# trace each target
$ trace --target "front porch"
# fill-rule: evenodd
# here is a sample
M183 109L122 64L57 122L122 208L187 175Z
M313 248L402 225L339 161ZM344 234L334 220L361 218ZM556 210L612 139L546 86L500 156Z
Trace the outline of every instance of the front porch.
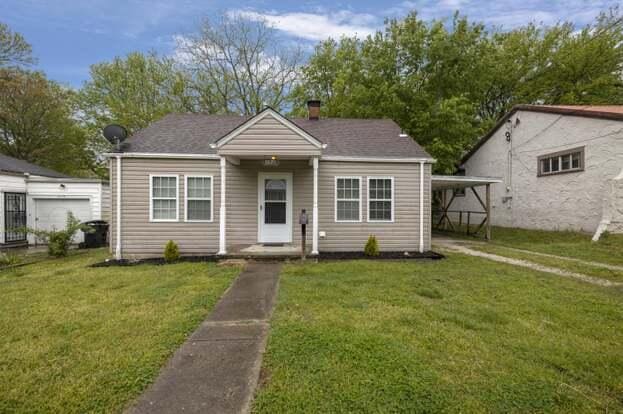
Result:
M214 201L219 202L219 255L239 254L244 255L300 255L302 239L299 217L304 210L308 218L306 233L307 252L311 255L318 255L318 157L302 158L288 157L284 159L280 154L276 154L260 158L256 156L248 157L225 156L221 158L220 167L220 198Z
M267 109L224 136L211 146L220 158L219 255L228 255L228 245L262 243L289 243L297 245L297 233L298 219L303 210L308 214L311 233L311 255L318 255L318 162L325 145L290 121L271 109ZM253 227L257 229L256 237L249 233ZM255 227L252 222L253 218L257 220ZM228 217L228 209L233 215Z

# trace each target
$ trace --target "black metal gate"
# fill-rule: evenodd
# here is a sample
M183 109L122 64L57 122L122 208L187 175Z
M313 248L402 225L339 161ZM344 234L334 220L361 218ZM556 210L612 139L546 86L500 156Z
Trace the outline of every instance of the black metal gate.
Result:
M22 230L27 226L26 217L26 194L22 193L4 193L5 229L5 243L17 242L26 240L26 233Z

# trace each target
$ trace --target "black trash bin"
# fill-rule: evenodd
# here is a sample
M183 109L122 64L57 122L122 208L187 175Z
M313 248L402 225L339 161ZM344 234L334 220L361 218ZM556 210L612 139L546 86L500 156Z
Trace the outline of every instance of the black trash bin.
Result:
M108 233L109 224L105 221L99 220L94 220L83 223L83 224L87 225L94 230L91 232L84 232L84 240L83 247L90 248L103 247L107 245Z

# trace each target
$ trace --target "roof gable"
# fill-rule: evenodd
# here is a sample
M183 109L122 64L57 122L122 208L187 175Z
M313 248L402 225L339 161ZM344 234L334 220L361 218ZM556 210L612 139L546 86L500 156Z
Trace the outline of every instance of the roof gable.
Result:
M284 145L289 146L301 146L300 150L308 149L320 151L325 145L306 131L271 108L266 108L255 116L247 120L230 132L215 142L212 146L220 153L228 152L226 148L239 147L241 148L246 147L253 148L260 144L267 148L273 145L279 147Z

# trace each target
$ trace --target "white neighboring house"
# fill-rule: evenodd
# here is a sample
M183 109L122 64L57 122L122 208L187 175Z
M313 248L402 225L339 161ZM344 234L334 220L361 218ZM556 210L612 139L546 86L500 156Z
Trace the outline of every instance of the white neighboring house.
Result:
M623 232L623 106L565 106L521 105L515 107L496 124L462 160L462 168L467 175L503 177L503 183L493 185L492 206L492 224L496 226L552 230L571 230L595 233L596 238L605 230L612 232ZM476 209L478 201L468 192L463 196L455 197L452 209L457 210Z
M37 229L65 228L68 211L70 211L81 221L109 219L110 199L108 184L98 179L73 178L49 169L14 158L0 154L0 246L10 246L37 243L33 235L26 236L22 233L10 230L26 226ZM77 244L83 240L83 234L79 233L74 240Z

